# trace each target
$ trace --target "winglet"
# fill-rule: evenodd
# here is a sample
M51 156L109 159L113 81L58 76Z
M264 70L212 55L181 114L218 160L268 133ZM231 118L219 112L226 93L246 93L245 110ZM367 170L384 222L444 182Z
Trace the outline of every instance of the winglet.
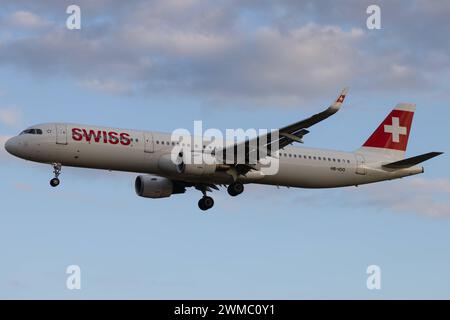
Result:
M339 109L343 103L348 92L349 88L347 87L345 87L341 92L339 96L330 107L330 109L334 109L335 111L339 110Z

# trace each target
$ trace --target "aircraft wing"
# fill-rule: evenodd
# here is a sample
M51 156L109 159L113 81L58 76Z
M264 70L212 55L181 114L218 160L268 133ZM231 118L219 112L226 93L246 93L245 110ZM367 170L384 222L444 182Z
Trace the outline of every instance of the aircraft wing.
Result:
M327 109L308 118L289 125L279 129L279 150L291 143L296 141L302 143L301 138L306 134L310 132L306 129L322 121L335 114L340 108L343 103L348 92L348 88L344 88L341 92L337 99Z
M254 159L259 160L260 150L257 148L262 148L259 145L260 140L264 139L264 147L269 155L277 151L294 142L299 142L303 144L302 137L310 132L306 129L326 119L336 113L342 105L348 92L348 88L344 88L336 100L325 110L310 117L286 126L278 130L278 134L269 133L263 136L260 136L255 139L247 140L244 142L237 143L223 150L223 159L226 159L226 155L234 154L234 159L240 159L242 160L235 163L240 167L244 166L249 167L249 170L253 169L250 159ZM244 149L245 159L241 157L236 153Z

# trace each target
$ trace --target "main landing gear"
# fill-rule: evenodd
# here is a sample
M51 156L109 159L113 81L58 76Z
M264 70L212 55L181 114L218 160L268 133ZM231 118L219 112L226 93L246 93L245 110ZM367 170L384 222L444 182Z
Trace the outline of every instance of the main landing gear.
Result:
M213 207L214 203L214 202L213 198L205 195L198 201L198 205L201 210L205 211Z
M214 201L212 197L207 196L206 192L211 190L206 186L201 185L195 187L203 193L203 197L198 201L198 205L201 210L205 211L212 208L214 205ZM227 188L229 195L234 196L236 196L240 194L244 191L244 185L240 182L235 182L231 183Z
M205 186L198 186L195 188L199 190L203 193L203 197L198 201L198 205L201 210L205 211L212 208L214 205L214 201L212 197L207 196L206 191L210 189L209 188Z
M229 195L234 196L236 196L240 194L244 191L244 185L240 182L234 182L229 185L227 189Z
M50 180L50 185L53 187L57 187L60 183L59 176L61 172L61 164L57 163L53 163L52 165L54 170L53 172L55 176L55 177Z

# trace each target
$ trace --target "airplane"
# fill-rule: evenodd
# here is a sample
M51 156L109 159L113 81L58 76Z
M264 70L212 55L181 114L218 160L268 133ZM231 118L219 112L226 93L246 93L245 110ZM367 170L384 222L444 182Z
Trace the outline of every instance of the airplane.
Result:
M135 180L135 191L138 196L149 198L164 198L185 192L187 188L193 187L202 192L203 196L198 202L200 210L207 210L213 207L214 199L206 194L225 185L230 196L236 196L244 192L244 184L252 183L279 186L306 188L331 188L353 186L395 179L423 173L424 169L420 163L442 154L442 152L431 152L409 158L405 158L415 108L415 104L399 102L361 147L352 152L318 149L293 146L294 143L301 143L311 127L333 115L341 108L348 91L346 87L328 108L308 118L278 129L277 134L265 136L266 143L255 148L265 150L267 156L278 160L278 169L275 174L265 174L259 164L264 158L257 158L257 163L247 163L248 155L258 150L248 147L255 138L233 143L232 150L237 150L237 146L244 146L245 157L243 162L231 161L219 157L211 163L202 162L193 164L185 161L186 153L193 155L204 152L207 147L186 143L175 161L171 156L173 149L180 146L180 141L173 141L170 133L121 129L106 127L67 123L48 123L31 126L5 142L5 149L11 154L23 159L52 165L54 176L50 181L51 187L57 187L60 183L59 177L63 166L90 168L141 173ZM211 153L224 155L228 146Z

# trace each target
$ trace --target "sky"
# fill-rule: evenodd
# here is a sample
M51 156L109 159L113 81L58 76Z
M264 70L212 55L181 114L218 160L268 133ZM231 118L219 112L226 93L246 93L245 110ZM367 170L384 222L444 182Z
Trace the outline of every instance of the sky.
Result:
M426 163L423 175L354 188L314 190L248 185L241 196L231 199L224 189L213 192L215 207L204 214L196 205L201 193L195 190L165 199L143 199L134 193L135 174L63 167L60 187L51 189L52 167L12 157L0 147L0 252L0 299L434 299L450 299L450 174L448 155L450 84L450 44L447 40L450 27L450 3L446 1L376 1L381 10L381 29L369 30L366 25L368 1L252 1L159 0L155 1L72 0L0 1L0 144L30 125L45 122L71 122L170 132L180 127L192 130L194 120L202 120L204 128L277 128L307 117L329 105L345 85L351 88L341 112L314 127L305 138L305 146L351 151L358 148L399 101L418 104L407 152L408 157L435 150L447 153ZM81 30L66 29L66 7L74 3L81 7ZM81 290L68 290L66 268L77 264L81 270ZM369 290L366 285L369 265L379 265L381 272L381 290Z

